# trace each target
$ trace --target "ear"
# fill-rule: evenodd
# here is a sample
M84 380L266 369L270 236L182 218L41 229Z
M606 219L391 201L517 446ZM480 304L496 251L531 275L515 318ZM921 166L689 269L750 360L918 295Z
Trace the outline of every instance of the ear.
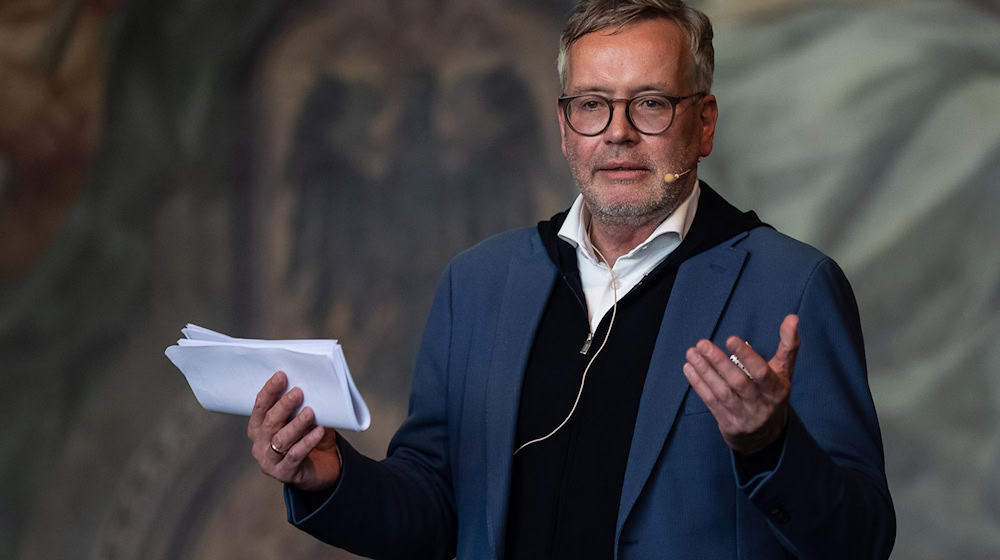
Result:
M565 115L559 102L557 100L555 107L559 124L560 131L561 151L566 158L567 150L566 144L568 131Z
M700 155L704 157L708 156L712 152L714 140L714 136L718 115L718 109L716 97L709 93L700 103L699 117L700 121Z

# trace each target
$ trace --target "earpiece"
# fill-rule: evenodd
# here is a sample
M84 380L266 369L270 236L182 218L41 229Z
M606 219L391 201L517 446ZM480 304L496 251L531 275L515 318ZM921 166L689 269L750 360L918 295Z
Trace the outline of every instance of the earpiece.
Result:
M668 184L671 184L684 175L685 175L694 169L694 166L684 171L679 173L666 173L663 177L663 181Z
M616 317L618 296L617 293L617 280L610 264L596 246L592 244L593 251L609 266L610 280L610 285L612 289L612 303L611 316L606 333L602 342L589 361L583 371L580 385L574 402L569 412L562 422L546 435L526 442L518 447L513 454L515 456L525 448L533 444L542 442L553 436L568 423L577 408L580 401L589 370L596 359L601 353L608 341ZM588 228L588 239L589 237L589 226Z

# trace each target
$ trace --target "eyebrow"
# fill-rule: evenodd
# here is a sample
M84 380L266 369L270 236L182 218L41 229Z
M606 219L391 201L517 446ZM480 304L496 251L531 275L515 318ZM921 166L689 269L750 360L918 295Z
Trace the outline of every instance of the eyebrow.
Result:
M649 93L658 93L671 95L670 88L665 86L665 84L647 84L628 90L629 97ZM581 95L595 93L593 94L612 95L614 90L612 88L597 86L581 86L568 91L566 95Z

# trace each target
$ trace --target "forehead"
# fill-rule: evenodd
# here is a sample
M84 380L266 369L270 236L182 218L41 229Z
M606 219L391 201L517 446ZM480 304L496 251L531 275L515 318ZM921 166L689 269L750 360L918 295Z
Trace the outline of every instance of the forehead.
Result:
M661 89L670 93L680 94L689 84L690 47L686 33L677 23L666 19L650 19L627 25L621 28L609 27L582 36L570 46L567 70L566 94L589 90L610 91L635 91L645 89Z

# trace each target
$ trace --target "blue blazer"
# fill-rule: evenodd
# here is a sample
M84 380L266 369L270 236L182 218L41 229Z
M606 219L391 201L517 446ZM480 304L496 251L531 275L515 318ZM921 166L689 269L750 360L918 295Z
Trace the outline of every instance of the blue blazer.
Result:
M641 397L617 515L615 557L623 559L656 559L887 558L895 537L895 518L886 482L880 432L868 384L859 319L854 295L838 265L814 249L766 227L757 227L691 258L681 265L662 322ZM425 558L502 559L519 394L534 334L558 274L534 228L505 233L487 240L456 257L445 271L436 293L415 370L408 417L392 440L386 459L377 462L361 455L339 437L344 467L337 486L328 496L307 495L285 488L289 522L329 543L374 558ZM746 481L742 477L714 419L681 372L686 349L705 337L721 346L728 335L739 335L767 358L776 350L779 324L788 313L798 313L801 345L792 382L791 415L777 467Z

